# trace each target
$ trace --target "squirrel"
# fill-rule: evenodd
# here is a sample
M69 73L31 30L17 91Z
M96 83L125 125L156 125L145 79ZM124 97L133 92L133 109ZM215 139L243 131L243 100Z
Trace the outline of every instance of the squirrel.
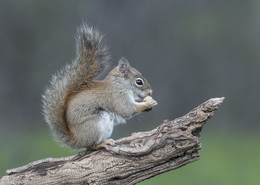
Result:
M93 149L103 147L107 144L113 144L113 139L107 139L111 136L114 126L125 122L125 120L135 115L144 111L150 111L158 103L151 97L152 93L152 89L150 85L140 72L131 66L126 58L122 57L119 61L119 64L109 72L107 76L102 80L96 80L107 70L110 59L110 56L106 42L103 35L97 30L90 26L86 23L82 23L77 29L76 34L76 56L72 64L68 64L61 70L53 76L42 97L43 103L43 112L45 120L56 137L56 139L73 149L78 149L82 148Z

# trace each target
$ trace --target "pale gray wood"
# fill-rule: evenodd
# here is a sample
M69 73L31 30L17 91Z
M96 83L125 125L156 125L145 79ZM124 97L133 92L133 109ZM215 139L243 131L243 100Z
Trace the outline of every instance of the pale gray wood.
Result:
M117 140L113 146L109 145L104 149L93 151L85 151L72 156L60 158L50 158L39 160L18 168L7 170L6 175L0 179L0 185L17 184L30 184L35 185L46 184L50 185L55 184L120 184L134 184L143 180L167 171L183 166L199 159L199 155L198 150L202 149L199 141L199 135L202 128L206 121L213 116L213 112L218 108L225 98L212 98L197 107L184 116L171 121L166 120L159 126L151 131L135 133L128 137Z

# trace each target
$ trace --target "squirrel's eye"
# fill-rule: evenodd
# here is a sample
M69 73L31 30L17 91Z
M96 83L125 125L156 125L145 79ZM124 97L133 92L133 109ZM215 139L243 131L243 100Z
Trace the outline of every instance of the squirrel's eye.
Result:
M136 85L138 86L142 86L143 84L143 80L141 78L137 78L136 81Z

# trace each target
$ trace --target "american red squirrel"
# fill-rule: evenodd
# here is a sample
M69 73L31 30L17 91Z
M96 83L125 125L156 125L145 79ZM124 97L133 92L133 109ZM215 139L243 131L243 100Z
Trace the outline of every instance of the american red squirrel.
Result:
M84 23L77 29L76 40L76 59L56 74L53 77L43 96L43 110L45 119L58 140L64 143L73 149L77 149L85 147L88 149L103 147L108 143L112 143L113 140L106 140L111 136L114 126L126 122L124 120L144 111L149 111L158 103L151 98L152 90L151 86L138 70L130 66L126 58L120 58L119 65L112 69L104 80L96 80L106 69L109 63L110 57L104 37L101 33L85 23Z

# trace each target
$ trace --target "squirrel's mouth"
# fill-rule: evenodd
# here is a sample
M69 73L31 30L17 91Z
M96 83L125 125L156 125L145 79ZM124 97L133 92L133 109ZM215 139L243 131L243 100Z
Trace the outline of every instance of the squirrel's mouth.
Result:
M143 100L145 97L141 95L137 95L139 96L136 98L136 102L143 102Z

